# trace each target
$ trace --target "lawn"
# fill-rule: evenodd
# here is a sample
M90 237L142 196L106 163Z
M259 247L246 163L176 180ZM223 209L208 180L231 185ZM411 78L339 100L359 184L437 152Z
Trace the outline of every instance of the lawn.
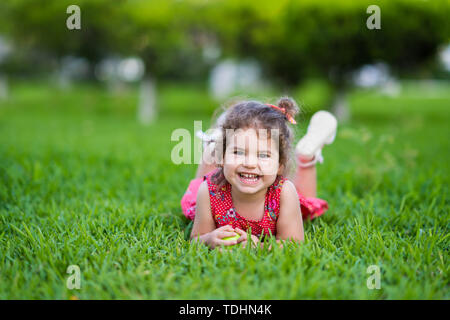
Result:
M98 86L79 85L63 92L46 83L12 83L10 98L0 104L0 299L449 299L449 235L450 85L438 88L406 82L399 96L391 97L373 91L355 90L349 95L352 117L349 122L340 125L335 143L324 150L325 162L318 167L319 196L329 201L330 210L317 220L305 223L305 243L271 251L236 248L225 253L190 244L187 240L189 221L181 214L180 199L196 170L195 165L175 165L170 160L171 149L177 144L170 139L173 129L185 128L193 132L193 120L203 120L205 130L216 105L203 86L164 84L159 85L160 118L154 125L145 127L136 123L135 110L138 95L135 90L112 95ZM81 289L67 289L67 267L78 265L81 272ZM380 289L369 289L366 282L371 275L367 270L372 264L380 268ZM298 124L296 140L304 133L309 113Z

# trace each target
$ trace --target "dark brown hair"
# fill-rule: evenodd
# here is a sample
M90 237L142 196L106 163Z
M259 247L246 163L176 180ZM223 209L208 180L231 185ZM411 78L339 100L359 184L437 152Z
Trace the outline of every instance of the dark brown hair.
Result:
M217 142L222 145L222 157L225 153L227 143L226 138L226 129L246 129L250 128L259 129L279 129L279 166L284 165L284 169L282 175L286 175L292 167L292 158L295 163L295 158L291 156L292 150L292 145L294 137L294 130L287 124L288 120L283 112L258 101L242 101L232 105L226 109L223 117L219 126L222 132L222 140ZM299 113L299 109L295 101L287 97L283 97L278 100L277 105L280 108L284 108L287 113L293 118ZM220 166L218 171L211 177L213 181L219 188L226 184L226 180L223 171L223 166ZM217 148L221 148L218 144Z

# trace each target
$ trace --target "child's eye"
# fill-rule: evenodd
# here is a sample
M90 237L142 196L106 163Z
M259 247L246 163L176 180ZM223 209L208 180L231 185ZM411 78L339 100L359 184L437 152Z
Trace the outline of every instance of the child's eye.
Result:
M268 154L264 153L260 153L259 156L262 158L269 158L270 156Z
M233 153L238 155L242 155L245 153L242 151L238 150L234 150L234 152Z

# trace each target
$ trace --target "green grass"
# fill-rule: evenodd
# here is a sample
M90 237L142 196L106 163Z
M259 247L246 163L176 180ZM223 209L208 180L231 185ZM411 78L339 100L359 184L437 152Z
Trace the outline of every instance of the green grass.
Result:
M170 160L171 149L177 143L170 140L171 131L182 126L193 133L193 120L204 120L204 130L216 105L201 86L161 85L159 89L160 117L156 124L145 128L135 122L136 91L112 95L96 87L80 86L68 91L60 91L43 83L13 83L10 99L0 104L0 299L68 299L73 296L82 299L449 299L448 259L449 241L449 158L450 85L438 92L407 83L402 94L395 98L383 96L372 91L353 91L350 96L352 120L341 125L335 143L324 150L325 163L318 167L319 196L329 201L330 210L314 222L305 222L305 242L300 246L293 245L271 251L235 249L229 252L209 251L206 247L191 245L185 236L189 232L187 219L182 215L179 201L196 170L194 165L175 166ZM66 286L68 265L78 265L81 270L81 290L69 290ZM366 285L369 265L378 265L381 270L381 290L369 290ZM306 128L303 120L298 127L297 141Z

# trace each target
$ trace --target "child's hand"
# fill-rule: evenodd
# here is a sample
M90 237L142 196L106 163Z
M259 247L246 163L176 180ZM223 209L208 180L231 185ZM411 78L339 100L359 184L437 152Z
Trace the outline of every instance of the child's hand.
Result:
M209 246L213 249L216 247L219 247L223 245L226 246L230 246L238 244L238 240L222 240L223 238L235 236L236 234L232 226L228 225L227 225L216 229L209 233L206 241Z
M238 243L241 243L244 248L246 247L248 241L246 232L238 228L233 229L236 233L240 234L241 237L238 239L237 240ZM252 234L251 237L251 239L254 245L257 246L259 242L259 238L256 236Z

